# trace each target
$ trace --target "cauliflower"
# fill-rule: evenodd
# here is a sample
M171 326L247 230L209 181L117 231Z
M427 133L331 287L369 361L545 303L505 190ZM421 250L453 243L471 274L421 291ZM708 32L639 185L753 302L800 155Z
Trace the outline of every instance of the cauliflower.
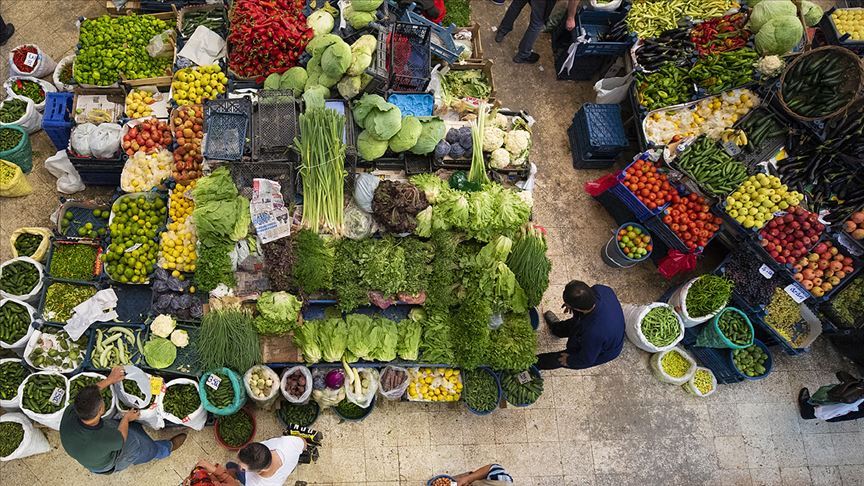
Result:
M514 130L506 133L504 145L508 152L514 156L517 156L527 152L530 146L530 132L523 130Z
M495 127L487 127L484 129L483 140L483 152L491 152L500 147L504 144L504 140L505 132L499 128Z
M510 165L510 153L506 149L502 148L498 148L491 152L490 162L490 166L493 168L502 169Z
M769 55L771 56L766 56L757 61L756 66L757 70L764 76L769 77L773 77L779 74L785 68L785 63L778 55Z
M189 343L189 339L187 331L180 329L175 329L170 335L170 340L176 347L181 348L186 347Z
M496 112L495 116L490 125L503 129L501 130L507 130L511 128L511 122L509 118L505 115L501 114L500 112Z
M168 338L172 333L176 326L176 321L171 316L163 314L159 314L150 325L151 332L159 337Z

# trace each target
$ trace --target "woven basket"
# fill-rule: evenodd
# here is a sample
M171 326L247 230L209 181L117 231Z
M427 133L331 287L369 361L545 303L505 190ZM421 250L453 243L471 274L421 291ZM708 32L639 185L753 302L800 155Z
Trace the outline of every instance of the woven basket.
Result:
M778 92L778 100L782 108L793 118L799 121L808 122L831 119L846 112L858 99L864 90L864 63L851 50L835 46L827 46L805 52L797 56L787 67L781 76ZM788 106L783 94L787 74L793 71L797 65L805 60L813 60L829 55L834 55L846 58L850 68L844 72L845 82L838 87L842 92L851 93L851 97L845 105L828 114L814 117L803 116L795 112Z

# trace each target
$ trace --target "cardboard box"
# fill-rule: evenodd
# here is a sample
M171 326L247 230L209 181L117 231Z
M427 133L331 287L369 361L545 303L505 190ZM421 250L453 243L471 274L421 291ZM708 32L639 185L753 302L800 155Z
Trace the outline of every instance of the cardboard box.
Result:
M457 27L456 33L463 31L467 31L471 33L471 40L472 52L466 61L475 62L480 62L484 61L482 44L479 24L475 22L470 27Z
M86 113L94 109L99 109L104 110L112 114L112 118L111 122L116 123L124 116L125 98L125 91L120 87L92 88L79 87L74 90L75 95L73 99L73 117L76 124L87 123Z
M494 80L492 73L492 68L493 62L490 60L485 60L481 61L468 61L451 64L448 65L448 69L456 71L461 70L471 70L476 69L481 70L489 81L489 85L491 89L488 101L491 105L495 103L496 96Z

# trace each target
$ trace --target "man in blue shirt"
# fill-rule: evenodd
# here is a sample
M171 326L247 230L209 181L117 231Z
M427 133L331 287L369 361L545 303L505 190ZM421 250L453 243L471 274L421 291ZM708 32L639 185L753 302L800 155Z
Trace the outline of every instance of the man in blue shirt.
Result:
M562 321L549 310L543 314L552 334L561 338L568 338L565 351L539 354L537 368L547 370L560 368L583 369L600 365L614 359L620 355L624 340L624 318L620 303L612 288L601 285L589 286L583 282L574 280L567 284L563 293L564 303L562 307L566 313L573 314L570 318Z

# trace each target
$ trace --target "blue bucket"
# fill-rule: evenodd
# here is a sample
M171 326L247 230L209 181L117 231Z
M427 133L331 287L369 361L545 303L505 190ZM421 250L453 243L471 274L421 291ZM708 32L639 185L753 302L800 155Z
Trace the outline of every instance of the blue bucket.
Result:
M533 329L535 331L539 330L540 320L540 313L538 307L533 307L528 310L530 322Z
M497 386L498 391L497 396L496 407L491 410L483 412L476 410L472 408L465 402L466 408L472 413L479 416L484 416L492 413L498 408L497 404L500 404L502 397L503 392L501 387L500 380L498 376L494 371L487 367L481 367L477 370L483 371L491 375L494 379ZM463 374L463 382L464 380L464 372Z
M648 252L642 257L638 259L634 259L626 255L618 245L617 236L620 231L630 226L640 229L642 233L650 236L650 232L643 226L637 223L627 223L618 227L609 241L601 250L601 257L604 263L614 268L630 268L643 261L647 260L650 256L652 252Z
M455 480L452 476L446 475L437 475L427 481L427 486L433 486L433 484L436 480L441 479L448 479L451 481L455 482Z
M771 372L773 368L773 358L771 353L767 346L757 339L753 339L753 343L752 346L758 346L766 353L767 357L764 366L766 370L764 374L755 377L751 377L740 371L735 364L733 357L734 349L730 349L727 356L731 367L737 375L745 380L755 381L760 380L768 376Z

